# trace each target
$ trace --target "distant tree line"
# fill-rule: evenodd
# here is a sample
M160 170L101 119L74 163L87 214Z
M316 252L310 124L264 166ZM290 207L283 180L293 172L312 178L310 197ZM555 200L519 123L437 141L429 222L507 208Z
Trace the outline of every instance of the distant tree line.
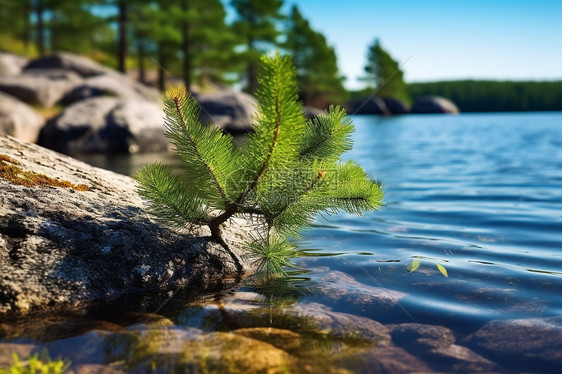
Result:
M160 89L164 89L169 75L180 77L187 88L208 86L211 82L230 84L240 81L247 92L255 92L257 85L257 65L261 55L277 49L292 56L297 70L301 98L305 105L325 108L331 103L342 104L350 97L354 99L372 96L389 97L408 103L420 95L438 95L451 99L463 111L561 110L562 82L518 82L464 81L406 84L400 64L382 46L377 38L368 46L365 73L366 89L349 94L343 86L344 78L339 72L336 53L323 34L313 28L297 7L293 6L287 15L282 12L284 0L229 0L228 4L236 13L231 23L226 22L225 1L217 0L0 0L0 50L7 50L30 56L40 56L57 51L67 51L86 55L104 64L125 72L129 69L136 69L140 81L148 82L148 72L157 72L155 82Z
M325 106L343 101L346 93L338 69L335 51L322 34L312 29L297 7L293 7L289 15L282 14L283 0L230 0L229 4L237 14L229 25L226 21L226 12L222 0L0 0L0 48L33 56L40 56L57 51L67 51L85 55L124 72L131 68L137 69L140 81L147 81L147 70L158 71L157 84L163 90L168 73L181 78L188 89L195 84L203 86L211 82L222 83L242 82L247 91L254 92L257 87L257 66L261 55L275 49L294 55L305 104Z
M412 83L407 86L412 98L428 95L438 95L449 99L455 103L462 112L484 112L507 111L562 111L562 81L491 81L469 80L461 80L457 81L448 81L424 83Z

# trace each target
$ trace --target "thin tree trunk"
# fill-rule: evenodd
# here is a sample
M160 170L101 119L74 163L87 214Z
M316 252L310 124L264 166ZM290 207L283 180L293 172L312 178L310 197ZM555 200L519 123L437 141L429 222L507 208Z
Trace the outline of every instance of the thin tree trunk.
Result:
M127 44L127 8L125 0L120 0L118 4L119 11L118 32L118 39L119 37L118 46L118 70L124 73L126 72L126 68Z
M247 76L248 86L247 88L249 93L254 94L258 87L257 74L257 67L255 61L253 61L253 56L250 57L247 67ZM254 41L252 37L250 37L248 43L248 49L251 54L254 50Z
M162 43L159 44L158 53L158 87L161 91L165 91L165 71L166 61L164 49Z
M138 80L143 83L146 83L146 75L145 56L146 54L144 41L138 37L137 41L138 61L138 66L139 72L138 70L139 77L138 75Z
M190 28L189 21L185 18L189 8L188 0L182 0L181 5L183 16L181 24L182 45L183 63L183 79L186 90L190 91L191 85L191 70L192 70L190 58L190 49L189 34Z
M30 0L25 0L23 11L23 22L22 39L24 46L25 51L29 53L29 49L31 37L31 32L32 24L31 26L30 16L32 12L32 5Z
M36 27L37 37L37 46L40 57L45 55L45 37L44 26L43 11L44 13L43 4L43 0L37 0L36 3L36 9L35 9L37 21Z

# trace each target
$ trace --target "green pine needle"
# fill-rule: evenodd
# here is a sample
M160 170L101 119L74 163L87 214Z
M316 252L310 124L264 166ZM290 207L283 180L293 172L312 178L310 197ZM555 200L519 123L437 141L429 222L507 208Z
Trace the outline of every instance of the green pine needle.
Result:
M289 57L277 55L263 58L260 78L260 88L256 94L257 106L255 132L248 136L242 147L234 149L231 137L220 130L200 122L200 110L195 100L184 90L174 90L167 93L164 98L166 134L182 161L187 178L181 179L173 174L171 168L157 164L145 166L138 173L139 193L147 201L149 210L159 219L176 227L185 227L187 223L205 224L210 227L213 238L230 251L222 235L222 224L235 215L258 215L267 223L266 238L257 240L250 247L250 251L257 259L260 270L267 273L283 274L286 267L290 267L295 248L287 243L289 236L297 237L303 228L309 227L319 213L332 214L342 210L354 215L380 209L384 193L378 182L369 179L364 170L352 161L344 163L340 159L341 154L352 148L351 135L354 129L344 109L330 106L329 111L309 121L305 119L298 94L294 68Z

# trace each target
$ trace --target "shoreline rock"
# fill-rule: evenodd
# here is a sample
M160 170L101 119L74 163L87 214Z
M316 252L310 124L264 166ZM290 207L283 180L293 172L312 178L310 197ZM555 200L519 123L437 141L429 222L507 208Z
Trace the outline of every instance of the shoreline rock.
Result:
M416 99L414 104L411 109L411 113L418 114L458 114L459 110L457 106L451 101L445 98L437 96L424 96Z
M192 227L185 233L178 233L156 223L145 213L133 179L88 165L64 155L9 137L0 136L1 154L18 163L19 168L52 178L68 181L73 185L86 185L89 191L47 186L29 187L14 184L0 178L0 290L0 314L20 314L86 306L97 300L112 299L122 295L144 291L170 289L182 286L196 287L202 292L234 286L240 278L234 260L222 246L210 240L207 227ZM245 257L244 246L250 239L250 229L242 219L232 219L226 227L226 241L242 262L245 275L249 275L255 270ZM0 160L0 167L9 162Z

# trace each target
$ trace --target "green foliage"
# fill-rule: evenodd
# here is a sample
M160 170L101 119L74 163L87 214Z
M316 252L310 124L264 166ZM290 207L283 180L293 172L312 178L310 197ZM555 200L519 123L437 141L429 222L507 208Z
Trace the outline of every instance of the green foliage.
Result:
M283 46L293 58L296 67L299 86L304 104L321 108L327 107L327 103L343 102L345 94L345 90L342 83L343 79L339 74L336 55L334 49L328 45L324 35L312 29L308 20L303 17L298 8L294 6L289 17L286 33L286 41Z
M257 217L256 231L260 237L251 248L264 270L278 273L289 264L288 258L292 251L286 240L291 236L298 236L302 228L309 226L319 212L334 213L341 209L355 215L380 208L383 193L378 183L369 179L361 167L351 161L344 163L339 159L341 154L351 148L351 135L353 128L343 109L332 106L328 112L307 122L299 101L294 69L288 56L282 57L278 54L271 58L264 57L260 80L260 88L257 93L258 108L254 133L248 136L243 147L234 149L231 137L218 129L200 123L199 109L195 100L183 91L175 90L167 93L164 100L166 133L182 161L187 178L181 179L172 175L171 170L158 164L147 165L138 172L139 194L148 201L150 210L163 221L176 225L192 223L209 225L213 237L234 256L223 239L221 225L233 215L251 215Z
M368 51L367 65L365 66L365 70L368 75L367 80L377 91L378 96L385 97L389 97L401 100L407 103L411 102L406 83L403 78L403 73L397 61L393 59L389 53L383 49L379 40L375 38L375 41L369 46Z
M417 259L413 259L411 263L406 266L406 270L411 273L412 273L420 268L421 264L420 260ZM448 278L448 273L446 269L442 264L436 263L436 266L438 269L443 275L444 276Z
M419 96L436 95L448 98L458 106L461 112L484 112L507 111L557 111L562 110L562 81L491 81L462 80L458 81L448 81L425 83L413 83L408 86L411 96L415 98Z
M40 359L37 354L30 357L26 361L21 361L15 352L12 357L14 361L8 370L0 369L0 374L60 374L65 372L71 364L62 360L57 360L53 361L46 357Z
M277 38L280 33L275 24L284 17L280 13L283 4L283 0L231 0L231 4L238 16L232 26L235 33L240 37L241 43L245 48L240 56L246 65L247 92L255 92L258 86L257 77L257 68L261 55L266 52L272 46L277 45Z

